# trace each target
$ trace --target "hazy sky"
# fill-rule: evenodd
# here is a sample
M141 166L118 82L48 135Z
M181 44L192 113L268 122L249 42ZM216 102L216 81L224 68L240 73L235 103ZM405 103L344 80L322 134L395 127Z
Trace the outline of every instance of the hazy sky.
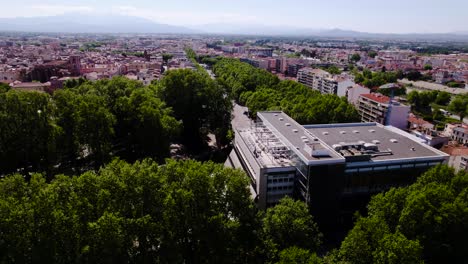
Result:
M336 28L370 32L393 33L436 33L460 31L468 31L468 0L316 0L179 0L73 0L1 0L2 10L0 17L24 17L57 15L70 12L75 12L95 14L122 14L142 17L163 23L188 26L212 23L270 25L283 25L319 29L325 29Z

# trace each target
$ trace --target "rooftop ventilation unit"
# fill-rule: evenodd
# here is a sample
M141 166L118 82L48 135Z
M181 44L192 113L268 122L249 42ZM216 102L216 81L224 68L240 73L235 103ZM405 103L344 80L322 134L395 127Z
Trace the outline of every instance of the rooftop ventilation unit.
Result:
M354 130L353 133L358 134L359 134L359 131L358 130Z
M380 144L380 141L378 140L372 140L372 143L376 144Z
M340 134L346 134L346 131L340 131Z
M289 123L284 124L289 127L290 126L292 125Z
M336 151L340 151L342 149L342 145L340 144L336 144L332 145L332 148Z
M306 136L302 136L302 137L300 138L304 140L308 138Z
M398 143L398 140L396 139L390 139L390 142L394 143Z
M326 132L321 133L324 135L329 135L329 133L325 131Z
M274 116L278 116L278 114L274 114Z
M295 133L298 133L298 130L297 129L293 129L294 134Z
M280 121L283 121L285 119L283 118L279 118Z
M371 133L375 133L375 130L374 129L370 129L369 132Z

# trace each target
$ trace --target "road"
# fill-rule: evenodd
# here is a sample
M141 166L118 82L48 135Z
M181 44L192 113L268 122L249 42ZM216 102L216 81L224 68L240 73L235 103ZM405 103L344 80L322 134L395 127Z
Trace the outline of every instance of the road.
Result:
M249 110L247 109L249 108L241 106L233 102L234 106L232 113L233 117L233 118L231 123L234 130L235 129L239 129L246 128L250 127L252 121L248 118L249 117L243 113Z

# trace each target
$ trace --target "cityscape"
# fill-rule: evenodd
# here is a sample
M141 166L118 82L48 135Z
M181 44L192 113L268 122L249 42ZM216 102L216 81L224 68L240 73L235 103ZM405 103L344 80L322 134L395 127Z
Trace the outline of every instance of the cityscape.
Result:
M342 1L330 18L322 12L332 11L331 3L294 0L296 8L271 6L263 1L252 3L250 10L238 5L203 0L198 3L152 3L142 0L131 4L79 1L73 5L48 0L40 5L27 0L5 5L8 14L0 15L0 263L468 263L468 44L468 19L453 0L445 3L408 2L408 11L420 10L411 23L406 10L396 14L399 0L393 6L362 0L362 10ZM315 8L311 17L296 7ZM453 12L452 18L438 12L444 8Z

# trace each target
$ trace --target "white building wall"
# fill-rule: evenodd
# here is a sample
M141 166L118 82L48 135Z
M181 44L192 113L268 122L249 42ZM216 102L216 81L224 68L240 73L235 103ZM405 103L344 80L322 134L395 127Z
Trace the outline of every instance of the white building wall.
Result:
M410 111L410 107L409 106L401 105L397 106L393 105L392 108L389 119L389 125L402 129L406 129L407 125L407 122Z
M359 85L357 85L347 91L347 98L349 103L356 105L358 105L359 97L362 94L368 94L370 93L370 89L363 87Z
M347 89L350 87L352 87L356 84L353 81L349 80L343 80L345 81L338 82L337 95L341 97L344 96L346 96Z

